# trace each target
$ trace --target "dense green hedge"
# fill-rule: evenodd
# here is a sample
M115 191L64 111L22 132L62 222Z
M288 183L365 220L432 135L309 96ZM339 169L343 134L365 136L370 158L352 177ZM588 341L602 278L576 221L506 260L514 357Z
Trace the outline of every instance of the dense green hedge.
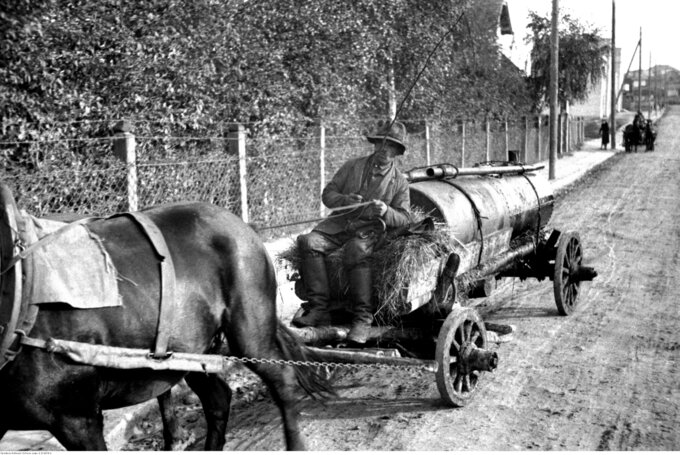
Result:
M112 120L135 119L168 125L152 134L195 136L219 132L226 121L246 123L252 136L299 136L319 121L345 119L351 128L353 118L386 117L390 86L389 72L393 71L396 100L403 99L436 44L445 36L404 104L401 119L447 116L512 115L526 112L529 105L523 79L517 71L500 71L494 33L474 34L470 25L476 11L464 0L359 0L347 3L330 0L304 0L295 2L196 0L189 2L174 0L10 0L0 5L0 107L1 137L4 142L51 139L76 134L70 121L108 120L109 124L91 124L85 131L80 123L77 133L95 137L108 135ZM2 145L5 157L35 164L44 157L31 156L29 146Z
M0 166L23 206L36 215L58 210L103 213L126 209L123 165L111 157L111 138L117 120L128 120L138 138L137 156L144 202L159 203L185 198L209 199L238 211L237 175L225 154L224 138L233 122L244 124L248 131L250 170L259 180L248 183L258 199L250 201L262 222L279 222L294 211L307 218L317 204L317 181L301 178L300 166L285 166L283 155L315 153L319 125L326 125L329 148L327 172L331 173L340 160L363 152L364 135L389 113L389 100L404 101L399 115L415 138L421 136L425 118L451 139L433 147L433 155L444 161L456 161L448 154L457 149L456 119L517 118L529 111L530 103L525 81L516 68L507 68L499 56L493 21L479 14L494 2L463 0L301 0L289 3L264 0L97 0L10 0L0 3ZM406 167L425 164L414 153ZM194 164L167 166L156 163L190 161ZM293 199L303 193L315 203ZM257 193L258 185L276 191ZM468 151L473 146L473 136L468 137Z

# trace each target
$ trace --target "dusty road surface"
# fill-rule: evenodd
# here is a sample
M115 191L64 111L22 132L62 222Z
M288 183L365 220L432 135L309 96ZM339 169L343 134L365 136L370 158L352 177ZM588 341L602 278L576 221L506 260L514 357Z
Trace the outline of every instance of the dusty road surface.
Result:
M476 304L485 320L513 324L517 329L511 341L496 346L501 361L498 370L483 377L483 385L474 400L464 408L449 408L440 400L433 374L424 371L365 368L357 372L341 373L335 381L339 397L323 404L306 399L301 400L302 428L310 450L680 450L680 251L680 108L668 112L660 122L656 151L649 153L620 153L571 191L559 195L551 224L562 231L573 230L580 234L586 264L594 266L600 274L593 283L583 283L579 309L568 318L557 315L551 282L504 280L491 298ZM249 385L237 389L225 450L279 450L284 448L280 416L268 396ZM192 395L184 395L179 407L184 425L196 439L188 448L202 450L205 431L201 411ZM138 426L123 450L159 449L161 438L159 420L152 415Z

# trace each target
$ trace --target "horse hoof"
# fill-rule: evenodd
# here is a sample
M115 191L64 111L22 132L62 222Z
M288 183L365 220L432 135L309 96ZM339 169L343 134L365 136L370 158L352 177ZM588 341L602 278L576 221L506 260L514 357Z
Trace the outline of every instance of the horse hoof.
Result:
M188 438L177 441L172 444L171 451L182 451L186 450L189 446L196 442L196 439L194 433L190 434Z

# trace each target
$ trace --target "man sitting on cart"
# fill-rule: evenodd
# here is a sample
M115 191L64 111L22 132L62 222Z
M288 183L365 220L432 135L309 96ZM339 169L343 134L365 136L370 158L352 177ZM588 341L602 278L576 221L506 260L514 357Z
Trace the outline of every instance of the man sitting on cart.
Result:
M369 259L375 247L387 230L405 226L411 223L409 188L408 183L394 163L395 156L404 154L406 147L404 143L406 131L402 122L380 122L376 133L367 137L368 141L374 144L374 152L369 156L351 159L344 163L322 192L322 201L329 208L356 207L334 212L307 234L301 235L297 239L302 261L300 272L306 288L308 300L304 314L293 319L292 324L299 327L331 325L329 308L330 292L325 260L326 255L344 246L343 265L349 284L349 294L351 301L352 325L347 340L356 344L366 344L375 311Z

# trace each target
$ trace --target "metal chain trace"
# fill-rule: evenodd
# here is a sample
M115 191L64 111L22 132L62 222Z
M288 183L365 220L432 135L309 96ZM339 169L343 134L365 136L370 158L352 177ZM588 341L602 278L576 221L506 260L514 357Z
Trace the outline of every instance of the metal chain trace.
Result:
M229 361L243 363L258 363L278 365L305 366L309 367L334 368L345 368L353 370L359 370L363 368L370 368L382 370L392 369L412 371L412 372L425 371L429 371L426 365L419 367L411 365L401 365L373 363L367 364L356 364L333 362L310 361L296 360L272 359L265 359L229 356L223 356L224 362Z

